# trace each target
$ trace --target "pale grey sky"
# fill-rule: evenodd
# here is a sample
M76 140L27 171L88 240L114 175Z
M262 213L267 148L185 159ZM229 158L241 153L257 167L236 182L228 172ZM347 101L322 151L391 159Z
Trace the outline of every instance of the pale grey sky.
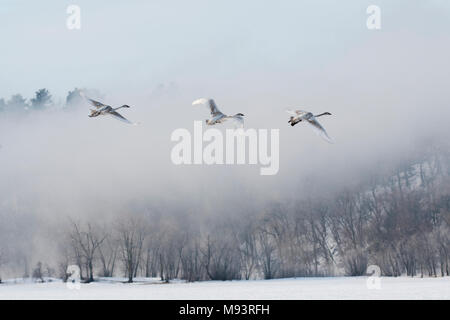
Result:
M261 85L269 87L286 86L295 79L305 81L312 77L326 79L329 74L328 68L337 65L353 52L365 50L365 56L359 57L360 62L378 58L376 51L389 49L388 42L404 39L406 46L413 46L417 38L427 38L428 45L440 48L441 42L449 39L450 21L449 1L365 1L229 1L114 1L43 1L3 0L0 6L1 71L0 82L0 97L6 97L19 92L30 98L38 88L47 87L57 98L65 98L66 93L74 87L92 87L111 95L124 93L143 96L160 83L174 82L182 88L205 89L215 92L226 86L233 90L245 87L245 82L266 80ZM382 15L382 30L372 32L366 28L366 7L371 4L380 5ZM81 30L70 31L66 28L67 8L71 3L81 7ZM433 58L433 52L424 52L425 61ZM394 54L393 59L403 60Z

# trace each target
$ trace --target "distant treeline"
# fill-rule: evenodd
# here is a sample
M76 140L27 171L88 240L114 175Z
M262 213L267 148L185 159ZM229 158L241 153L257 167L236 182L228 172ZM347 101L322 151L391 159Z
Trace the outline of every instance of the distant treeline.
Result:
M186 214L176 215L126 214L106 225L98 221L70 222L67 226L66 238L57 239L60 243L59 276L65 278L68 265L75 264L80 267L82 278L90 282L97 276L126 276L130 282L137 276L160 277L164 280L179 278L189 281L245 279L262 278L266 279L303 276L364 275L369 265L379 265L383 276L450 276L450 150L446 141L442 144L429 143L413 157L382 171L378 171L354 188L345 188L327 199L304 199L292 204L274 203L262 212L251 215L244 212L220 219L208 219Z
M15 113L25 112L31 110L44 110L54 105L53 104L52 96L48 89L42 88L35 92L35 96L27 101L21 94L17 94L13 95L8 99L0 98L0 112L17 112ZM80 103L82 100L80 93L81 90L77 88L67 93L65 104L66 107L74 106Z

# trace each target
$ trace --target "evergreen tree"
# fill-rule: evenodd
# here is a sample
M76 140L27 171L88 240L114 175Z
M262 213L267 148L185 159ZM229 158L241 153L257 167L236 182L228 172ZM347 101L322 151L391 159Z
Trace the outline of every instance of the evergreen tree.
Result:
M77 88L76 87L73 91L69 91L67 96L66 99L66 107L74 107L82 103L83 99L80 93L81 93L81 90Z
M50 105L51 105L52 101L51 96L48 90L44 88L43 89L39 89L35 94L35 98L31 99L31 107L34 109L39 110L44 109Z
M10 100L8 101L6 110L11 111L23 111L27 110L29 106L26 102L26 99L21 96L23 95L19 94L14 94L16 95L11 96Z

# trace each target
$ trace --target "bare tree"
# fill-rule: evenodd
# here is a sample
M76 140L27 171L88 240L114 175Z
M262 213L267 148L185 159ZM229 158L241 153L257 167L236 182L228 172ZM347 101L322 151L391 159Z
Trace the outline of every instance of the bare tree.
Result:
M119 251L119 241L109 234L105 239L98 249L98 255L102 266L101 273L102 277L110 277L114 275L118 251Z
M94 227L89 223L86 224L83 229L80 223L72 222L72 230L70 234L71 239L73 248L78 259L83 259L84 265L86 267L87 275L88 276L87 281L90 282L94 281L94 261L96 257L96 253L100 246L106 238L106 235L102 233L99 229Z
M258 257L256 235L256 228L252 222L246 224L239 229L238 228L239 224L237 222L233 229L234 230L238 229L238 232L234 232L234 236L238 245L238 249L240 256L240 263L244 277L247 281L251 278L254 272L258 265Z
M124 218L120 220L117 226L117 230L119 242L121 259L123 263L128 282L133 282L133 279L136 275L142 255L143 250L143 246L147 231L147 227L144 220L140 218L133 217L128 219Z
M33 269L32 276L35 280L40 282L44 282L43 267L41 262L40 261L35 265L37 266Z
M187 237L187 235L180 231L170 228L164 229L164 234L161 239L161 243L159 255L160 267L160 273L161 279L167 282L172 279L177 278L180 270L181 264L181 259Z
M208 235L206 242L205 247L202 251L204 259L205 269L208 276L211 280L226 280L241 279L240 269L241 270L238 247L236 243L228 236L223 236L223 233L215 233L214 238ZM217 237L217 234L222 234L222 237Z
M200 239L196 237L194 238L188 238L187 243L180 257L181 261L181 265L183 278L190 282L195 281L206 279L206 272L202 257Z
M260 263L259 264L262 268L264 279L271 279L276 277L278 273L278 261L275 255L276 249L272 234L270 232L265 224L264 224L259 227L256 235L257 241L259 256Z

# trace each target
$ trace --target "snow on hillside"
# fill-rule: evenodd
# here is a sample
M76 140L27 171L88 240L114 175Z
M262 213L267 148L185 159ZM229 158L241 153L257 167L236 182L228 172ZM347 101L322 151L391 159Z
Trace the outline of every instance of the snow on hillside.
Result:
M35 283L28 281L11 280L0 284L0 299L446 299L450 299L450 277L438 278L409 278L405 277L393 278L381 278L381 289L367 289L367 277L329 277L327 278L306 278L239 281L211 281L188 283L177 281L166 284L154 279L139 278L137 282L132 284L122 283L120 279L102 279L101 281L88 284L82 284L80 289L68 289L65 283L58 281L42 283Z

